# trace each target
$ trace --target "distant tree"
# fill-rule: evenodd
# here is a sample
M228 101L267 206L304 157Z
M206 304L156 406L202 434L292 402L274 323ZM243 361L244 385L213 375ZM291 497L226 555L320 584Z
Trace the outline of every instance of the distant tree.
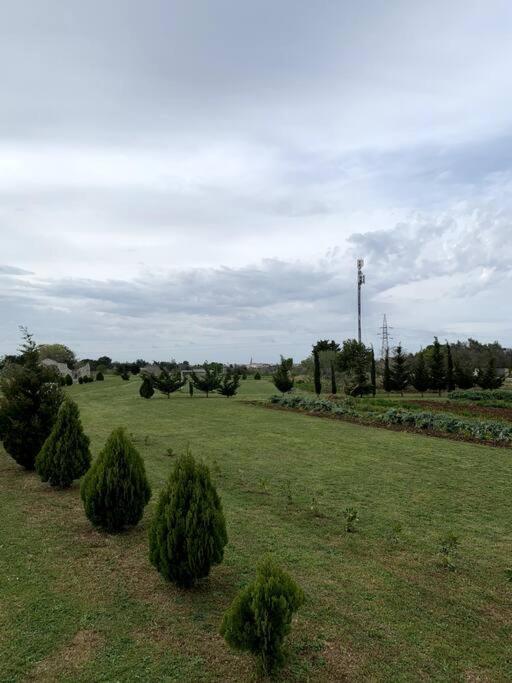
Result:
M70 386L73 384L73 380L71 375L67 373L64 379L65 381L65 385Z
M417 355L411 377L411 382L414 388L423 395L425 391L427 391L430 385L430 379L424 352L420 351Z
M190 378L193 384L196 389L205 393L208 399L209 393L210 393L218 389L220 385L222 377L222 366L216 363L205 363L201 366L204 370L204 374L197 374L194 372L191 373Z
M174 393L185 385L186 379L182 378L180 372L175 370L176 371L168 372L167 370L163 370L159 376L153 378L153 383L156 389L167 396L168 399L171 393Z
M44 344L38 345L37 349L39 353L40 360L49 359L66 364L72 368L76 365L77 360L73 351L63 344L54 343L56 344Z
M103 366L107 369L110 369L112 366L112 359L107 356L103 356L98 358L96 362L97 366L99 365Z
M401 344L398 344L394 351L394 355L392 359L391 374L392 384L395 390L400 392L403 396L403 392L409 384L409 372L407 364L407 359L403 351Z
M449 391L453 391L455 388L454 367L450 345L446 340L446 389Z
M146 375L143 375L141 385L139 389L139 393L142 398L149 399L154 395L154 391L152 378Z
M191 587L198 579L208 576L211 566L222 563L227 536L224 516L220 499L210 477L208 467L203 463L195 461L191 454L179 456L167 485L162 490L150 529L149 542L150 561L165 578L183 587Z
M23 343L20 349L21 355L20 360L5 367L0 377L0 438L6 451L17 463L30 470L34 469L35 459L45 441L49 435L55 423L60 405L64 397L54 370L40 363L39 354L32 335L24 328L22 328Z
M475 379L474 375L473 370L469 367L460 362L456 361L454 365L454 380L457 387L464 390L469 389L473 387L475 383Z
M294 380L291 376L290 371L293 364L293 359L286 359L281 355L281 362L277 369L272 376L272 381L276 388L284 394L292 390L294 385Z
M446 387L446 379L445 364L440 343L439 342L437 337L435 337L432 347L432 351L430 359L430 366L429 370L430 380L430 388L440 394Z
M229 398L235 395L239 389L240 383L240 375L236 372L231 371L233 370L228 370L222 377L220 384L217 390L219 394Z
M80 478L88 470L91 460L89 448L89 438L84 434L80 418L78 406L68 398L61 404L56 421L49 436L44 443L41 450L36 458L35 465L36 471L44 482L48 481L54 487L65 488L70 487L74 480Z
M98 371L96 375L96 381L104 381L104 377L103 373L104 372Z
M476 380L477 385L486 390L498 389L503 385L505 378L498 375L496 371L495 359L491 356L488 360L485 370L479 369Z
M283 643L285 636L289 634L293 615L304 602L304 593L288 574L281 569L269 558L265 558L258 566L256 579L240 591L225 614L221 626L221 634L232 648L249 651L257 658L258 667L263 675L268 676L285 662Z
M119 428L112 432L104 447L83 479L80 491L86 515L94 525L110 531L118 531L127 526L135 525L142 517L144 509L151 496L151 490L146 477L144 462L123 429Z
M370 379L372 390L372 394L375 398L376 392L376 386L377 381L376 376L376 365L374 351L372 345L371 350L371 356L370 375Z
M392 391L394 387L393 384L390 366L389 353L387 349L384 360L383 381L383 386L384 390L388 393Z

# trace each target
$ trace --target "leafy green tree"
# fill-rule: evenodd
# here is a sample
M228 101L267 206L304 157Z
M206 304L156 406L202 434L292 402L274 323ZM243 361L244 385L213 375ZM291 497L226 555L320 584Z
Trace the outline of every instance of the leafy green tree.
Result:
M397 345L392 361L391 372L391 376L393 387L403 395L403 391L406 389L410 382L408 366L407 365L407 359L403 351L401 344Z
M209 469L204 463L196 462L190 452L179 457L167 485L161 492L157 508L150 528L149 549L150 561L165 578L183 587L191 587L198 579L208 576L211 566L222 563L227 536L224 516L220 499L210 477Z
M337 361L339 369L344 375L345 387L345 391L351 395L356 396L361 396L368 393L371 393L372 389L369 379L369 375L371 367L371 351L363 344L354 339L348 339L343 342L341 349L337 355Z
M204 374L197 374L194 372L191 373L190 378L195 388L205 393L208 399L209 393L210 393L218 389L220 385L222 377L222 366L217 363L205 363L201 366L204 370Z
M446 379L445 364L441 347L437 337L435 337L432 347L432 352L430 358L430 365L429 369L430 381L430 388L440 394L446 387Z
M171 393L174 393L185 385L186 379L182 378L180 372L176 370L177 371L170 372L163 370L159 376L153 378L153 383L156 389L167 396L168 399Z
M98 371L96 375L96 381L104 381L104 376L103 372L99 371Z
M37 349L38 351L40 360L50 359L67 365L71 368L75 367L77 360L73 351L63 344L54 343L56 344L44 344L38 345Z
M64 488L70 487L74 480L80 478L90 467L91 457L89 449L89 438L84 434L77 404L67 397L61 405L53 428L36 458L35 467L42 480L55 487Z
M229 369L222 377L220 384L217 390L219 394L228 397L228 398L234 396L237 392L239 388L240 384L240 375L236 372L234 373Z
M375 356L373 347L372 345L371 350L370 380L372 389L372 394L375 398L377 384L376 367Z
M154 395L153 381L149 375L143 375L141 385L139 389L139 393L142 398L149 399Z
M143 460L121 427L112 432L103 449L83 479L80 490L86 516L94 525L110 531L118 531L138 523L151 496L151 490L147 479Z
M430 385L430 379L424 352L422 351L417 354L411 377L411 382L414 388L423 395L425 391L427 391Z
M394 387L393 384L389 356L389 351L386 351L384 360L383 381L383 386L384 390L388 393L392 391Z
M456 361L454 364L454 380L457 387L463 390L469 389L473 387L475 383L475 378L472 369L461 362Z
M503 385L505 378L497 375L496 368L495 359L490 355L485 370L479 369L476 380L477 385L486 390L498 389Z
M455 388L454 365L450 345L446 340L446 389L449 391L453 391Z
M304 593L289 575L272 562L271 558L266 558L259 564L256 579L246 587L241 590L224 616L221 628L221 633L229 645L239 650L246 650L256 656L262 674L269 675L284 663L284 654L283 643L285 636L289 634L293 615L304 602Z
M17 463L30 470L34 469L35 459L45 441L48 437L55 423L60 405L64 397L58 382L58 377L54 370L40 363L38 351L32 336L26 329L22 328L24 342L21 347L21 357L18 362L8 364L4 369L0 378L0 438L6 451Z
M110 369L112 366L112 360L110 357L106 356L102 356L97 359L96 364L98 366L102 366L106 369Z
M292 390L294 385L294 380L291 376L290 372L293 365L293 359L286 359L281 355L281 362L277 369L272 376L272 381L276 388L284 394Z

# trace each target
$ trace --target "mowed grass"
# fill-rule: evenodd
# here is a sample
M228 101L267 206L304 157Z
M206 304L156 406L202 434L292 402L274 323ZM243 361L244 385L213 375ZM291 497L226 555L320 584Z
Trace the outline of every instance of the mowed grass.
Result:
M298 581L308 598L297 616L289 643L289 662L281 677L286 680L348 681L504 681L512 679L512 583L507 582L505 570L512 565L511 451L385 430L265 408L246 401L268 397L273 392L269 381L246 380L237 399L181 394L143 400L138 396L139 380L108 377L106 382L70 388L96 455L114 426L126 426L145 460L154 495L140 526L127 532L112 536L94 530L83 514L77 485L68 491L54 491L0 453L0 681L252 681L255 677L250 657L230 651L218 633L222 615L238 589L252 578L258 558L268 552ZM185 593L164 582L146 558L148 527L159 491L174 464L166 449L181 453L188 447L209 464L224 505L229 537L224 563L194 590ZM441 536L450 530L461 539L454 573L440 568L437 554ZM346 534L341 513L349 505L359 509L358 533Z

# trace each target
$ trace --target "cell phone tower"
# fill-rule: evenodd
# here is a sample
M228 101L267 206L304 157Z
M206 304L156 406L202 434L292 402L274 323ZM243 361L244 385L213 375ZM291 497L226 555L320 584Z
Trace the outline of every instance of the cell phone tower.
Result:
M389 331L392 327L388 326L386 314L384 314L383 319L383 323L380 329L382 331L378 334L382 337L381 352L381 358L385 358L389 351L389 342L392 338L389 333Z
M361 325L361 287L365 282L365 276L362 271L364 264L364 259L357 259L357 272L358 294L358 341L360 344L362 340Z

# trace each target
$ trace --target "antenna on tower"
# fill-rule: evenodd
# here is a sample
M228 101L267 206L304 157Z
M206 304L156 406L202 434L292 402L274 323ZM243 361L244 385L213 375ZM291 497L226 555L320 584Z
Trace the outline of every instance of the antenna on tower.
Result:
M362 340L361 327L361 287L365 282L365 276L362 271L364 264L364 259L357 259L357 273L358 295L358 341L360 344Z
M388 326L386 315L384 313L383 319L383 323L380 329L382 331L378 334L382 337L381 352L381 358L385 358L389 351L389 342L392 338L389 333L389 330L394 329L390 326Z

